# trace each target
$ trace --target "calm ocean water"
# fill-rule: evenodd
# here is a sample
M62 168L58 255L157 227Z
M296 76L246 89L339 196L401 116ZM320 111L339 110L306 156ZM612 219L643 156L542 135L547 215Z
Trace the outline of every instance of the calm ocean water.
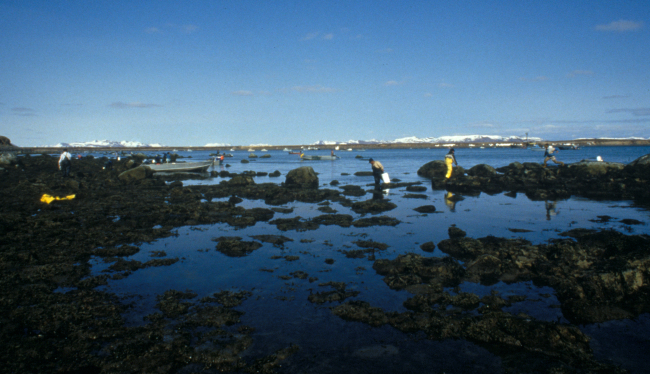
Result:
M280 178L256 177L256 183L281 183L289 170L308 165L318 173L322 188L337 188L328 185L332 180L371 189L372 177L354 177L356 171L369 171L368 157L381 161L393 180L423 183L427 188L424 199L406 198L404 188L391 189L385 196L399 207L383 214L399 219L402 223L394 227L345 228L325 225L314 231L280 231L273 225L261 222L252 227L238 229L222 224L177 228L178 236L139 245L141 251L130 258L145 262L153 251L165 251L169 258L178 257L183 260L171 266L142 269L119 281L111 281L105 288L120 295L133 297L134 308L126 316L130 324L142 324L142 316L154 312L155 296L169 289L196 291L200 298L222 290L249 290L254 294L237 309L245 312L241 322L256 328L251 355L265 355L294 343L301 347L294 362L302 362L301 367L284 367L284 372L340 372L341 367L356 368L358 372L391 372L406 366L417 372L462 372L458 368L471 359L482 363L471 372L500 372L500 358L469 342L416 340L389 327L373 328L363 324L344 321L330 313L331 304L315 305L306 300L310 292L329 291L317 284L331 281L346 282L348 290L361 291L356 298L389 311L406 311L402 304L411 294L390 290L372 268L372 260L346 258L341 250L358 249L354 241L371 239L391 246L385 251L375 253L378 258L392 259L401 254L412 252L428 256L443 256L439 249L431 254L422 252L418 245L430 241L436 243L448 237L447 230L452 224L466 231L468 236L476 238L492 235L509 238L522 237L538 244L557 237L560 232L575 228L614 229L629 234L650 234L648 210L629 201L593 201L578 197L557 201L531 201L520 193L514 198L502 194L470 196L454 204L445 199L445 191L432 191L427 180L416 175L418 168L431 160L443 160L446 149L406 149L397 150L337 151L341 159L334 161L301 161L298 156L279 151L255 152L258 156L269 153L271 158L258 158L246 164L249 152L240 151L215 170L270 172L278 170L283 174ZM592 338L591 344L598 359L619 365L634 372L644 372L644 352L650 351L650 317L645 314L636 319L580 327ZM536 287L529 282L509 285L501 283L488 287L475 284L462 284L461 290L485 295L496 289L502 296L523 295L539 302L520 302L505 310L514 313L524 312L537 319L565 322L552 289ZM498 167L515 162L543 162L543 151L509 149L456 149L458 163L466 169L482 163ZM261 234L284 235L294 240L281 249L266 243L247 257L231 258L216 251L213 237L238 235L246 240ZM591 147L557 153L558 160L569 163L600 156L606 161L627 163L650 152L650 147ZM276 214L274 218L313 217L323 214L316 205L294 202L282 207L293 208L293 213ZM288 281L277 278L299 270L319 279L315 283L295 278ZM209 159L209 152L178 152L189 161ZM435 205L438 212L425 216L412 210L420 205ZM216 177L198 181L184 181L185 185L218 183L224 179ZM332 202L331 206L338 213L361 217L347 208ZM274 255L299 255L299 261L271 260ZM99 273L110 265L93 259L93 272ZM265 206L264 202L246 200L239 205L247 208ZM620 219L635 219L644 223L632 226L621 224ZM364 359L368 352L380 352L375 360ZM611 216L609 223L595 222L603 215ZM307 153L329 155L329 149ZM508 229L525 229L531 231L514 233ZM325 263L327 258L336 260L332 266ZM367 200L369 195L352 199Z

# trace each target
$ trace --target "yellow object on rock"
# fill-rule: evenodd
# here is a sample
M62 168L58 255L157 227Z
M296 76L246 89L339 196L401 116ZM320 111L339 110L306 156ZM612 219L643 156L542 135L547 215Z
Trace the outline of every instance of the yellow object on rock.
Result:
M46 194L42 194L44 195L41 198L41 202L44 202L48 204L55 200L70 200L74 199L76 195L70 195L63 197L57 197Z

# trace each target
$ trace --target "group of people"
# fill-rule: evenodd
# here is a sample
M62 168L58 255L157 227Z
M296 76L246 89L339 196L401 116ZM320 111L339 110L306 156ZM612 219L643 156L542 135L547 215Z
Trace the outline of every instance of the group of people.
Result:
M72 156L65 148L59 159L59 168L63 173L63 177L68 177L71 169L71 162ZM371 165L373 175L376 186L379 186L382 180L382 176L385 172L383 166L380 162L370 158L369 162ZM445 156L445 163L447 167L447 172L444 178L448 179L452 176L453 167L458 165L455 155L455 151L452 147ZM548 161L552 161L557 164L564 166L563 162L557 160L554 155L557 151L553 146L547 143L545 146L544 160L543 167L546 167ZM171 156L169 152L166 152L163 156L157 155L154 161L156 163L171 162ZM223 162L224 158L222 154L219 161ZM334 155L334 151L332 150L331 154Z
M452 176L453 167L458 165L455 155L455 149L451 148L445 156L445 162L447 170L445 178L448 179ZM384 172L384 167L380 162L371 158L369 162L371 166L376 186L379 186L382 177L381 177ZM544 160L543 167L546 167L548 161L552 161L557 164L564 166L563 162L557 160L554 154L558 151L551 145L547 143L545 146ZM599 161L602 161L599 155Z

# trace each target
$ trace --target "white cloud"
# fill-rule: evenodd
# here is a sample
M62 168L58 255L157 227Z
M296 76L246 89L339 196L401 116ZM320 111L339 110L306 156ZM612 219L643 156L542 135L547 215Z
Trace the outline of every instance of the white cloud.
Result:
M618 32L635 31L643 27L643 22L638 22L626 20L617 20L619 21L614 21L608 24L604 24L595 26L595 29L601 31L611 31Z
M252 96L254 95L252 91L242 90L237 90L239 91L234 91L230 94L237 96Z
M403 84L403 82L399 82L394 80L389 80L391 81L388 81L383 85L388 86L398 86Z
M454 86L454 85L446 83L447 82L442 82L438 84L438 87L443 88L453 88Z
M110 107L123 109L121 108L145 108L160 107L160 105L147 103L137 102L126 103L122 102L114 102L110 104Z
M188 34L192 33L198 29L199 28L195 25L184 25L180 27L181 31L187 34Z
M320 86L321 85L318 85L314 86L295 86L290 89L297 92L306 93L328 93L337 92L337 90L333 88Z
M333 33L330 33L323 35L322 39L327 40L332 40L334 38L334 34Z
M426 92L422 95L425 97L431 97L433 96L430 92Z
M169 30L178 32L186 34L190 34L194 32L198 29L198 26L189 24L187 25L177 25L169 23L164 25L162 29L158 27L150 27L144 30L147 34L162 34L165 30L169 31Z
M311 40L315 38L319 35L319 32L312 32L307 34L302 38L299 40L304 41Z

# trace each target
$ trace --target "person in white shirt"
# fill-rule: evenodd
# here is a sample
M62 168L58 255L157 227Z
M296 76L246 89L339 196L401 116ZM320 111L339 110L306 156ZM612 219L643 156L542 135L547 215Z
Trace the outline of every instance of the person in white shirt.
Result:
M545 157L543 167L547 167L547 162L550 160L557 164L559 164L564 167L564 163L560 161L557 161L554 155L553 155L557 150L551 145L547 143L546 146L546 150L544 156Z
M70 172L71 168L71 160L72 156L71 156L66 147L61 155L59 161L59 171L60 169L63 173L64 178L65 177L69 177Z

